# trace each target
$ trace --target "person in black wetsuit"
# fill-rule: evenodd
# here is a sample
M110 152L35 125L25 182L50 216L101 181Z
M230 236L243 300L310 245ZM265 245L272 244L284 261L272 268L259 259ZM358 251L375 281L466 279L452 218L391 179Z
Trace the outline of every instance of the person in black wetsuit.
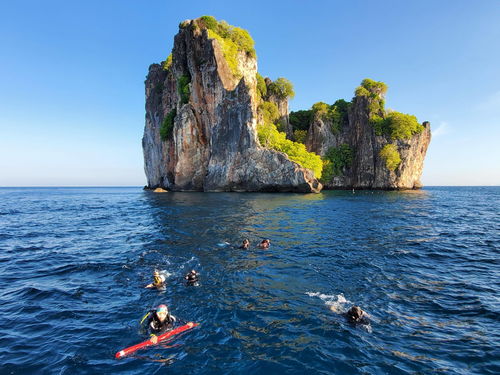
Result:
M151 340L155 345L158 339L157 336L170 330L173 328L173 324L178 320L174 316L170 314L167 305L161 304L155 310L151 310L147 315L148 319L146 322L146 326L151 333Z
M190 272L186 274L184 278L185 278L186 281L188 286L196 286L198 285L199 277L199 273L194 270L191 270Z
M365 324L365 325L369 324L368 315L365 311L364 311L358 306L352 306L347 312L346 314L345 314L348 321L353 324Z

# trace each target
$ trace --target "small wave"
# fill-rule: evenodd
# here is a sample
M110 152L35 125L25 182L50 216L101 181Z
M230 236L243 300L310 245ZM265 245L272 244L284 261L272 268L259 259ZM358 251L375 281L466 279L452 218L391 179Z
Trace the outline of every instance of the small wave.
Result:
M4 211L0 211L0 216L3 215L13 215L22 213L21 211L13 209L8 209Z
M172 273L171 273L166 270L161 270L158 272L166 278L168 278L174 274Z
M329 306L330 310L336 313L340 314L344 313L348 310L347 305L353 303L346 299L343 294L331 295L324 294L319 292L306 292L307 295L311 297L317 297L324 301L325 305Z

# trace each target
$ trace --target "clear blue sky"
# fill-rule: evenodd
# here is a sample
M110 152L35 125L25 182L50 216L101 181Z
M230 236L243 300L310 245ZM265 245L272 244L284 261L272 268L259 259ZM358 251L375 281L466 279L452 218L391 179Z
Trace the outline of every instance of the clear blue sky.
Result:
M356 86L367 77L388 83L387 107L417 116L420 121L430 120L434 134L426 159L422 181L426 185L500 185L500 0L360 1L139 1L135 0L81 1L3 1L0 8L0 186L109 185L145 185L141 144L144 122L144 81L149 64L163 60L169 53L180 21L208 14L249 30L255 41L260 73L273 79L284 76L295 84L296 98L290 102L291 110L306 109L319 100L332 103L339 98L350 99Z

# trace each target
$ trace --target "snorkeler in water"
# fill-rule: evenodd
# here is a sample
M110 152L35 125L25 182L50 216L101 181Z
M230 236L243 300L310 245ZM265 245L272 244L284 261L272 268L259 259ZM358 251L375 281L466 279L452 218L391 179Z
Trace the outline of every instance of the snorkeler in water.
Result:
M153 274L153 282L145 286L145 288L154 288L161 289L165 287L165 283L166 279L165 275L161 274L160 273L158 270L155 270Z
M198 284L199 278L199 274L197 271L193 270L190 271L190 272L185 275L185 277L184 277L186 281L188 286L197 286Z
M346 315L345 313L347 319L350 323L357 324L369 324L368 315L365 311L364 311L358 306L353 306L347 311Z
M157 342L157 335L164 333L173 329L173 325L177 320L174 316L170 314L167 305L161 304L155 309L149 311L146 315L141 322L141 324L144 324L151 334L151 342L155 345ZM146 323L143 322L146 320Z
M268 249L270 245L270 241L269 239L265 239L261 241L262 242L258 244L258 248L263 249Z
M248 249L250 245L250 241L248 239L244 239L242 245L238 248L243 249Z

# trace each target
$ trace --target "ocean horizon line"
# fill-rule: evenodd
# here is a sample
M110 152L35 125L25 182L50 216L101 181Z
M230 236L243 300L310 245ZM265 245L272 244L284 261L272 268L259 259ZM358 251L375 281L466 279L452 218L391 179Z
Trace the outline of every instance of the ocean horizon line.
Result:
M12 188L139 188L143 189L145 185L15 185L9 186L4 185L0 187L1 189ZM428 187L500 187L500 185L426 185L421 188L424 189ZM352 190L349 188L344 189L332 189L335 190ZM372 189L353 189L356 190L370 190ZM327 188L326 191L330 191ZM378 189L373 189L374 190Z

